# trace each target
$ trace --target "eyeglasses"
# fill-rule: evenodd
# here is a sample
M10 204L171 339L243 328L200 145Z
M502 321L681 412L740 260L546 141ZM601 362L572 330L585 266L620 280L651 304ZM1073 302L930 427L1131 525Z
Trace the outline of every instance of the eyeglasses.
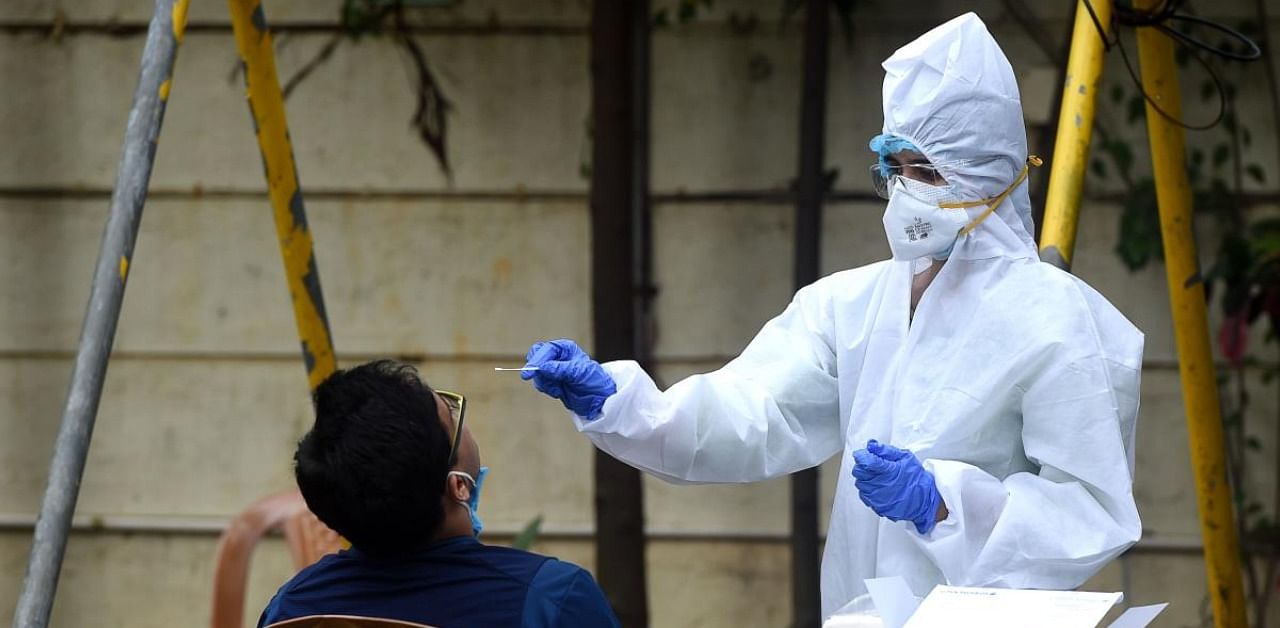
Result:
M465 414L466 400L464 396L457 393L441 390L434 391L444 400L450 411L454 425L454 432L451 442L450 452L448 458L448 467L451 468L456 465L459 446L461 441L463 425Z

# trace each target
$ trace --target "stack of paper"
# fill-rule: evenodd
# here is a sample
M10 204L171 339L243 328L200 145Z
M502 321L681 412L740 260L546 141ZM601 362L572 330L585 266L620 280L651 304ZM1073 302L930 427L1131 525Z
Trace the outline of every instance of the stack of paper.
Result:
M882 625L886 628L954 628L980 625L985 628L1096 628L1111 608L1123 599L1123 593L1025 590L938 586L922 601L912 595L904 580L895 577L866 580L878 617L857 614L832 616L825 625L830 628L849 628ZM1168 604L1129 608L1108 628L1142 628L1148 625Z
M1122 593L1103 593L1060 591L1019 590L938 586L929 595L905 624L905 628L926 628L936 626L982 626L990 628L1025 628L1032 625L1041 628L1095 628L1112 607L1122 599Z

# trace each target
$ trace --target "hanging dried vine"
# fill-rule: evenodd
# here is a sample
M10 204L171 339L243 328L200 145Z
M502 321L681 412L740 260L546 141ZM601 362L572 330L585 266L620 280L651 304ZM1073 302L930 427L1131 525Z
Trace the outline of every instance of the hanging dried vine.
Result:
M286 100L297 87L328 61L344 42L353 42L367 36L385 36L403 51L411 64L417 104L409 123L434 156L446 177L451 177L452 173L447 150L448 115L452 106L430 65L426 54L413 35L413 30L406 17L404 0L343 0L339 21L340 31L336 33L313 55L285 80L282 90Z

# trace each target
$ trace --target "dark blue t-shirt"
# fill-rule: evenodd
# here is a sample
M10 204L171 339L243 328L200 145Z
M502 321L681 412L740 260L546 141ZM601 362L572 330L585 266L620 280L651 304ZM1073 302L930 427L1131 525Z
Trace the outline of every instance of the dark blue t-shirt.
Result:
M511 548L484 545L472 537L457 537L434 544L423 550L392 558L373 558L354 548L329 555L297 574L279 590L261 615L259 626L303 616L325 614L359 615L416 622L440 628L467 627L498 627L619 626L618 621L592 576L577 565Z

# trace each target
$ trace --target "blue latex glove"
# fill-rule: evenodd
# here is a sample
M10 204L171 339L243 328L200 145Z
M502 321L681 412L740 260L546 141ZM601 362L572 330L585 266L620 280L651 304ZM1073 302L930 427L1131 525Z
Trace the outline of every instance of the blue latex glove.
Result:
M909 451L882 444L875 440L869 440L865 449L854 452L855 465L852 473L861 500L879 515L894 521L913 521L919 534L927 534L934 528L941 499L933 475L924 468L914 454Z
M521 373L522 380L532 380L535 388L543 393L560 400L566 408L587 420L593 420L599 417L606 399L617 392L616 384L599 363L594 360L572 340L562 339L533 344L528 353L526 367L538 367L538 371L525 371Z

